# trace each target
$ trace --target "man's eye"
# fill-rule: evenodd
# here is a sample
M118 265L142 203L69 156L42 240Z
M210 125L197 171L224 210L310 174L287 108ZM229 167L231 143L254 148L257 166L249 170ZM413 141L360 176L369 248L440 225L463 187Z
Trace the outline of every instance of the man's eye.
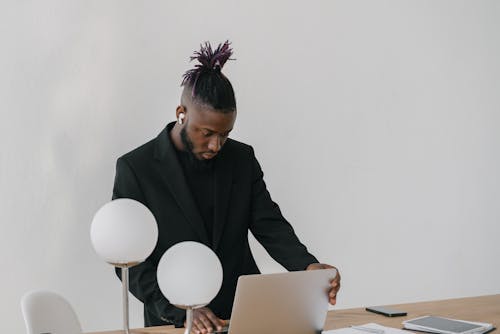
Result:
M203 131L202 134L202 135L206 137L210 137L212 134L212 133L207 131Z

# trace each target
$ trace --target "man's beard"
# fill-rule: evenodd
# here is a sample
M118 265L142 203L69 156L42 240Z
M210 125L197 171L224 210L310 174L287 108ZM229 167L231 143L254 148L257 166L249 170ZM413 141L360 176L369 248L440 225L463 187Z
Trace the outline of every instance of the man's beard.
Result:
M185 149L185 153L189 156L189 162L192 167L197 170L205 170L211 168L213 164L213 160L217 157L210 159L198 159L193 152L194 146L192 142L189 138L186 130L187 124L181 129L180 134L181 141Z

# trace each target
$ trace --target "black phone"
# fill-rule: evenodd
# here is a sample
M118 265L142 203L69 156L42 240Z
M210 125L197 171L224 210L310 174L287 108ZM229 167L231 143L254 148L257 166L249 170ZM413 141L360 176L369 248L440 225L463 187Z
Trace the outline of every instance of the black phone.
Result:
M406 316L407 314L408 313L403 311L391 309L386 307L379 306L375 306L373 307L367 307L366 310L367 311L373 312L379 314L390 317L402 316Z

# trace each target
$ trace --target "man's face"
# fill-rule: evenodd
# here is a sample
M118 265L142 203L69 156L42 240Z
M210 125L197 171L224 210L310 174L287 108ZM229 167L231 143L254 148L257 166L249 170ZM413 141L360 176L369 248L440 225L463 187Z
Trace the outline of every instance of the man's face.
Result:
M183 144L186 148L197 160L206 161L215 157L221 149L227 139L229 134L233 128L236 117L236 112L224 113L210 108L191 105L185 109L186 116L184 125L180 133Z

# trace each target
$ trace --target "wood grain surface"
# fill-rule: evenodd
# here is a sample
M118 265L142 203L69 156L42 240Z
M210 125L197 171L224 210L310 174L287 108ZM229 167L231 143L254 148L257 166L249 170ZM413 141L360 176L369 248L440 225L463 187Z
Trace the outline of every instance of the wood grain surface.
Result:
M387 305L388 307L407 312L407 316L391 318L365 311L365 307L359 308L329 311L324 329L334 329L374 322L383 325L396 328L402 328L401 322L405 320L427 315L432 315L472 321L492 323L496 328L500 323L500 294L484 296L454 299L392 305ZM183 334L184 328L176 329L171 326L160 326L158 327L141 328L131 330L131 333L138 334ZM94 332L91 334L122 334L124 331L119 331Z

